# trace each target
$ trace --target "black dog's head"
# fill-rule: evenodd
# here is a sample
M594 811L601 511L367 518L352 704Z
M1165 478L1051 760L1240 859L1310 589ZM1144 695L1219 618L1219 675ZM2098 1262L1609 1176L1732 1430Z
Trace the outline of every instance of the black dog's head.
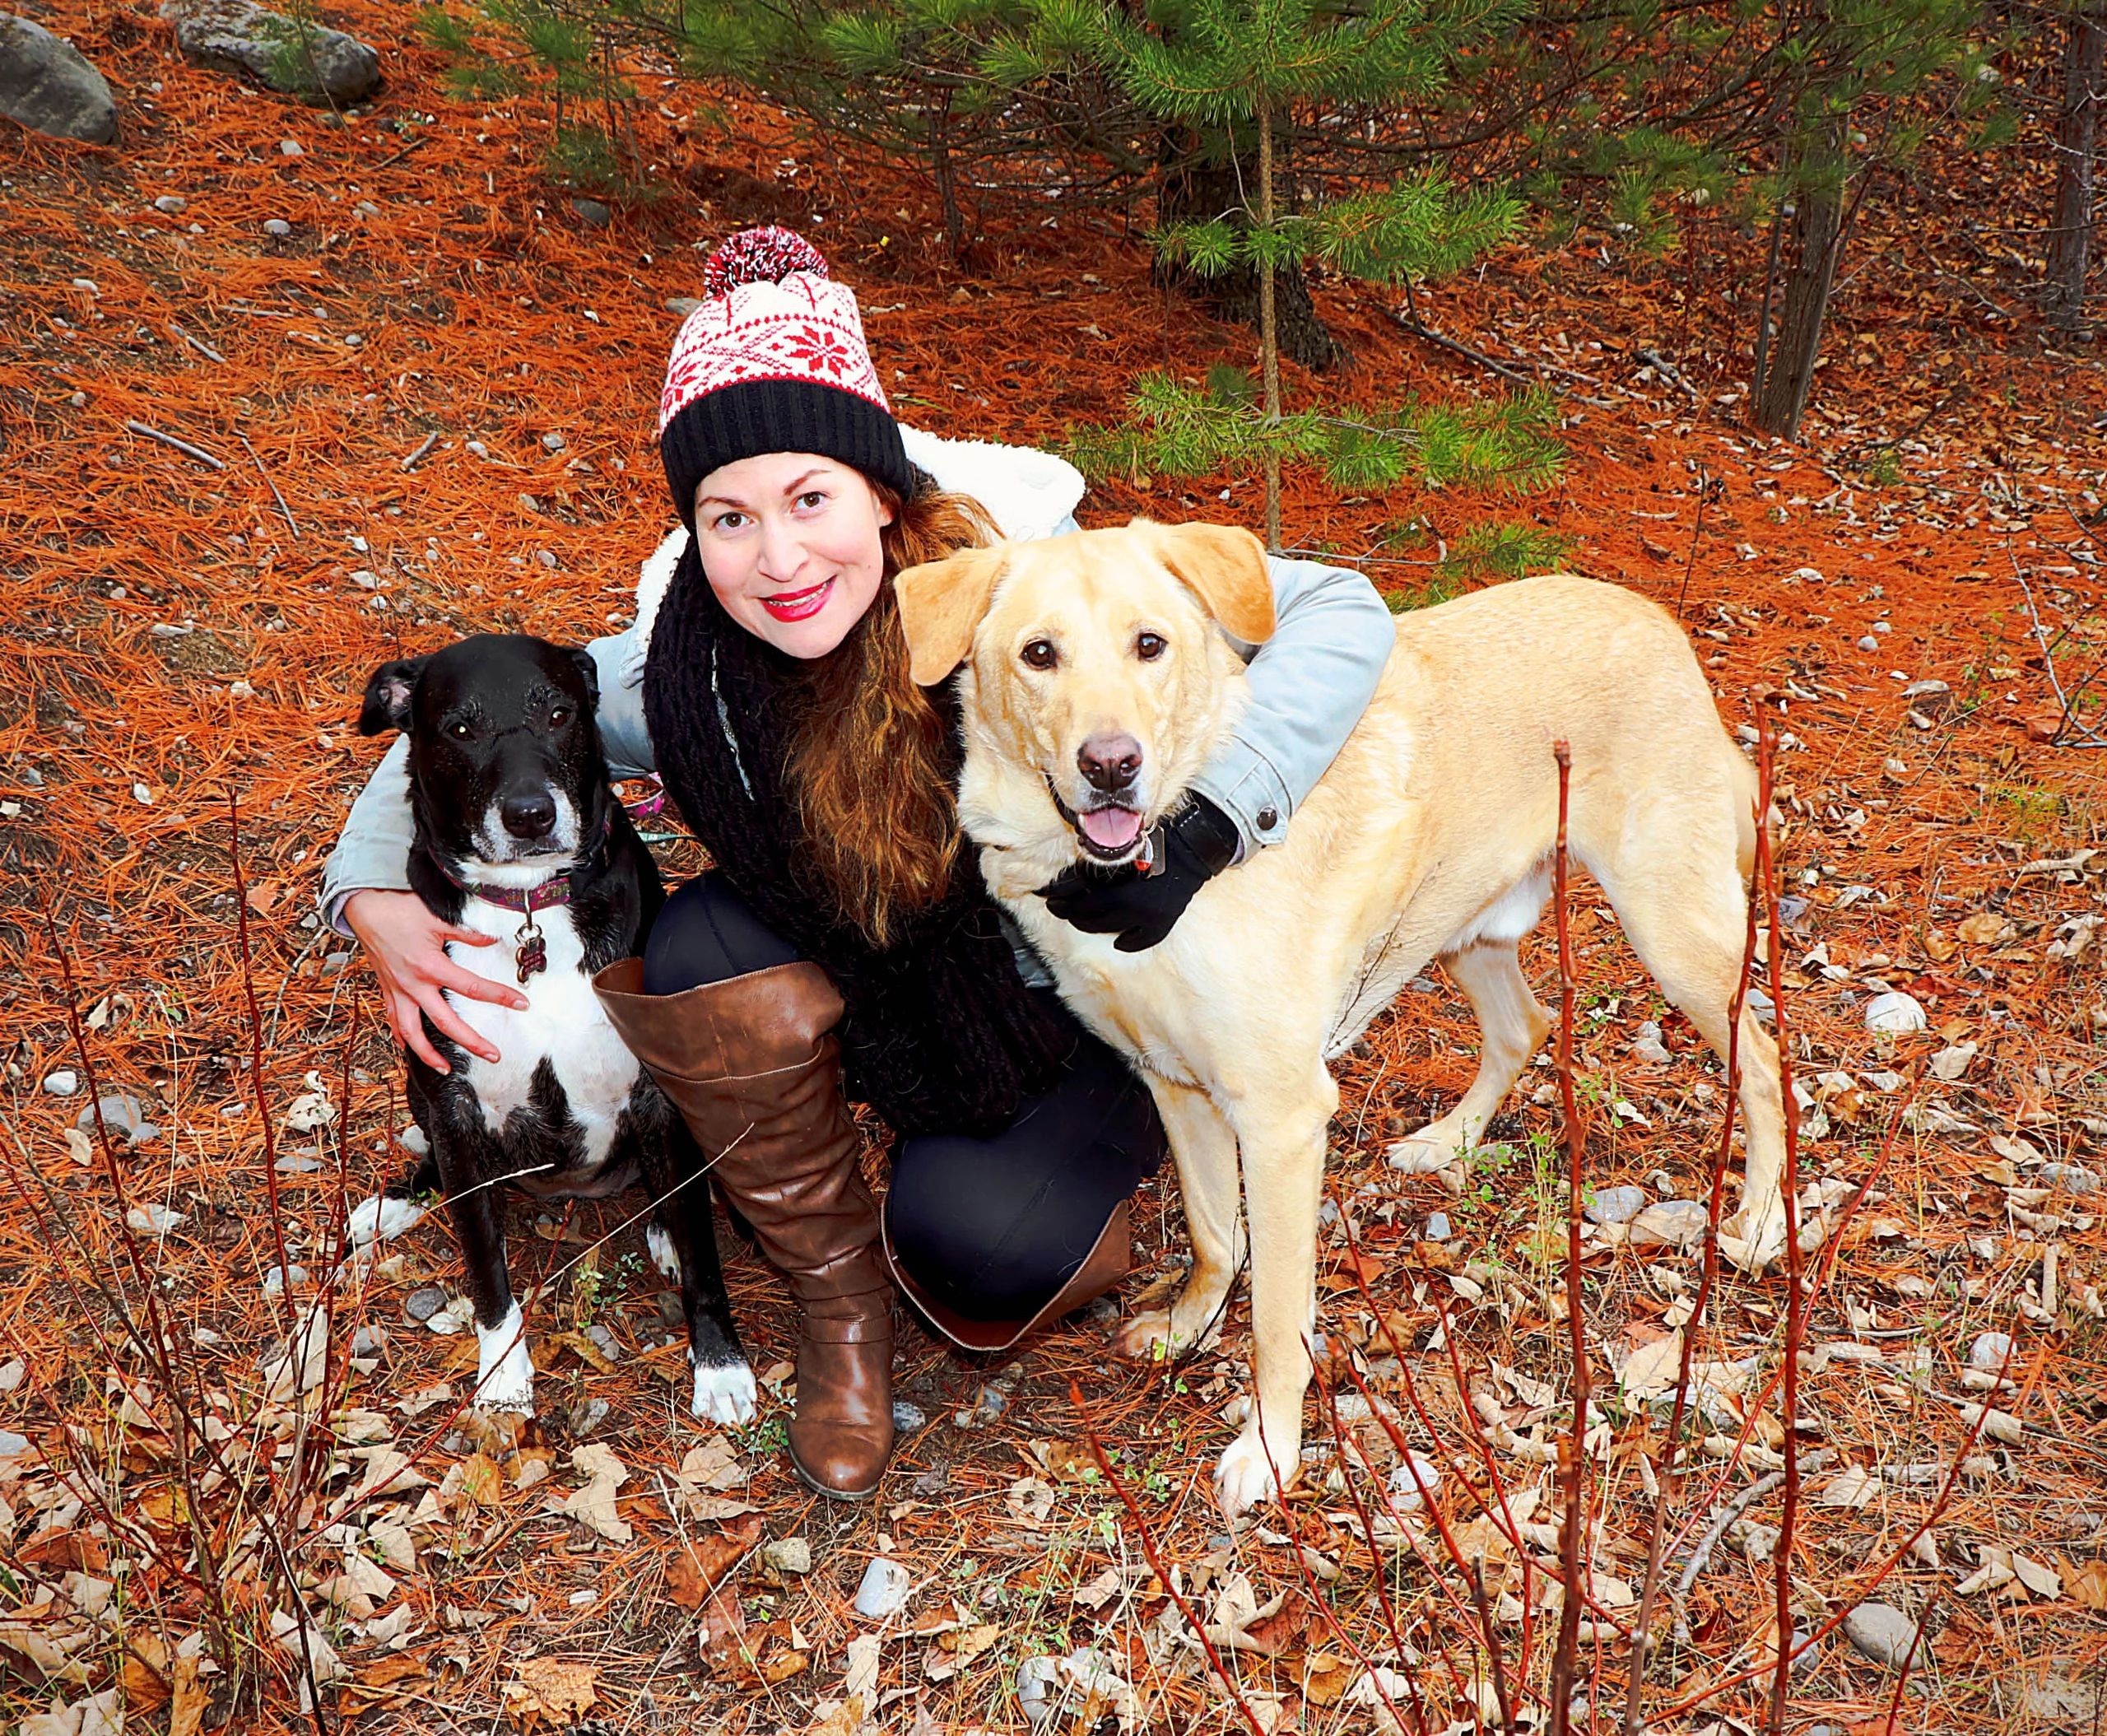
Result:
M409 736L413 807L430 846L453 863L477 863L481 878L532 883L584 848L603 821L610 794L593 717L599 690L590 654L525 635L480 635L427 655L383 664L370 677L357 727L366 735L398 728Z

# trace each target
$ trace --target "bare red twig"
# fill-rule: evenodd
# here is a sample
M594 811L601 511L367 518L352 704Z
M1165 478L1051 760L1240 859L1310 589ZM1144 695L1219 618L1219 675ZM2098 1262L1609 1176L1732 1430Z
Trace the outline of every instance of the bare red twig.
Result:
M1576 996L1570 929L1568 826L1571 759L1569 744L1561 739L1552 745L1558 770L1558 820L1554 858L1554 898L1560 989L1560 1016L1555 1063L1563 1116L1569 1175L1565 1296L1571 1362L1572 1422L1559 1443L1558 1480L1563 1501L1559 1552L1565 1584L1550 1670L1550 1728L1553 1736L1565 1736L1570 1728L1583 1595L1591 1576L1582 1552L1585 1447L1590 1399L1590 1368L1585 1338L1581 1239L1585 1130L1580 1124L1572 1077Z
M1756 871L1768 927L1767 959L1779 1072L1784 1152L1783 1188L1788 1285L1781 1394L1784 1481L1774 1575L1777 1658L1766 1720L1770 1736L1781 1736L1790 1685L1793 1562L1800 1509L1798 1431L1799 1361L1807 1326L1798 1224L1798 1118L1782 963L1781 916L1770 823L1773 733L1768 709L1757 704L1759 795L1756 835Z
M1101 1472L1124 1507L1152 1571L1197 1636L1207 1659L1254 1736L1267 1734L1206 1631L1205 1625L1176 1586L1170 1567L1165 1562L1151 1527L1105 1450L1078 1383L1070 1381L1070 1399L1077 1411L1087 1441Z

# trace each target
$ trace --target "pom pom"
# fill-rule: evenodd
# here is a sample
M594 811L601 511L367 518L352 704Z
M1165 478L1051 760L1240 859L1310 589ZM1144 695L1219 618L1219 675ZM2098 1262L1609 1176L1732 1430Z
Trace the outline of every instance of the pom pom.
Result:
M729 237L712 254L705 267L704 285L705 296L714 299L745 283L779 282L792 274L802 272L826 277L829 271L824 257L807 240L784 226L768 226L742 230Z

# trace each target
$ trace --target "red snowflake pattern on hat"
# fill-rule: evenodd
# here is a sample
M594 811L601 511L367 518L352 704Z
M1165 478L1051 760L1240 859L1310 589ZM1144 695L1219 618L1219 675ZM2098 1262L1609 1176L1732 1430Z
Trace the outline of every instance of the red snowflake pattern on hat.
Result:
M709 296L685 320L673 342L660 406L659 431L697 398L743 382L765 379L802 379L849 392L890 413L890 407L872 363L853 293L828 277L825 258L802 237L784 228L746 230L728 239L712 256L705 274Z

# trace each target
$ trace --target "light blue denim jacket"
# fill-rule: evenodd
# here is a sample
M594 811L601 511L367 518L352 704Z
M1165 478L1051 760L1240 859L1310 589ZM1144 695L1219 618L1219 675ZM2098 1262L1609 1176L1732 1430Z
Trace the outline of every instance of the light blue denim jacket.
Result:
M1262 646L1236 645L1249 666L1249 698L1230 738L1193 783L1236 824L1244 854L1281 840L1295 810L1325 771L1370 701L1395 642L1393 620L1378 593L1361 574L1311 561L1270 558L1277 630ZM1061 460L1030 450L939 440L905 430L911 456L944 486L976 495L1012 538L1072 532L1082 479ZM325 866L319 901L327 921L347 934L342 907L352 893L365 889L407 890L407 857L414 834L407 788L407 741L398 738L354 802L341 839ZM599 677L598 726L607 767L616 778L645 775L656 769L644 714L642 682L649 617L642 607L637 625L589 644ZM1020 469L1029 477L1022 490L1004 487Z

